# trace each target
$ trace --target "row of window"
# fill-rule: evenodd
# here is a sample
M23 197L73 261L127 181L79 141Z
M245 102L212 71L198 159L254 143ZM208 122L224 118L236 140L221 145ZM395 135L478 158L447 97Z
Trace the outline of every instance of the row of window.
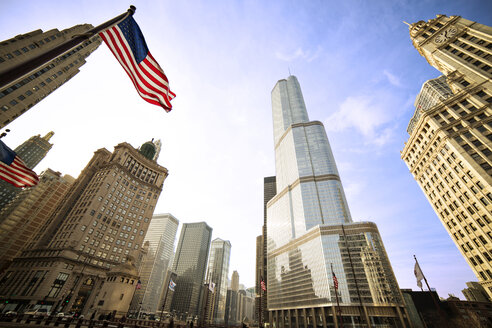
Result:
M487 63L492 58L491 55L484 51L479 48L477 50L476 46L470 45L466 42L461 42L464 41L460 38L445 47L446 51L460 58L466 62L470 63L486 72L487 72L492 68Z
M26 53L30 51L29 49L33 50L43 45L45 44L43 43L48 43L56 39L57 36L60 37L62 36L61 33L56 33L58 34L54 35L44 38L44 40L40 40L20 49L15 50L11 53L15 54L13 55L10 53L5 54L5 58L7 59L11 59L15 58L14 55L16 56L20 56L21 54ZM0 63L5 61L5 59L0 56ZM1 44L5 46L5 43Z

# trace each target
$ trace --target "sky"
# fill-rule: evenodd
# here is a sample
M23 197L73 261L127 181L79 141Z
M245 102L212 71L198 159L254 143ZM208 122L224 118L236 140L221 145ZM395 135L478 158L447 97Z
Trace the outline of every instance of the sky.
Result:
M440 76L413 47L405 21L410 23L435 18L436 14L456 15L491 26L492 1L412 1L398 0L376 1L214 1L67 1L0 1L0 41L35 30L65 29L77 24L88 23L98 25L126 11L131 3L137 7L134 17L142 30L151 53L163 68L177 97L173 101L173 110L169 113L142 100L124 71L104 43L93 53L75 77L6 127L12 131L3 139L12 149L33 135L54 131L53 148L35 170L39 173L48 168L77 177L97 149L105 148L111 151L118 143L127 142L136 147L153 138L161 139L163 146L158 162L170 171L154 213L172 213L182 223L205 221L213 228L213 237L228 240L232 243L229 273L238 270L241 283L248 287L253 286L255 277L255 243L263 222L263 177L275 175L270 91L278 80L294 75L299 79L310 120L323 121L336 160L353 219L357 221L372 221L377 224L400 287L418 289L413 272L415 253L430 285L444 298L450 293L464 299L461 292L466 282L478 280L452 241L400 156L408 136L406 129L414 110L413 103L424 81Z

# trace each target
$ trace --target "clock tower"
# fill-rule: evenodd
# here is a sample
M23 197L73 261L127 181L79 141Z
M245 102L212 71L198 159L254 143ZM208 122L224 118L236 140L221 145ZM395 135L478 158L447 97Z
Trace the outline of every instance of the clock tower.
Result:
M403 159L452 239L492 300L492 59L492 28L457 16L436 15L437 17L426 22L420 21L409 26L410 37L414 46L429 63L444 75L425 82L415 102L415 111L407 130L409 137L401 153Z
M486 47L490 40L491 27L487 26L465 19L459 16L453 16L437 15L436 18L426 21L420 21L409 26L411 39L414 46L419 52L429 63L432 66L447 76L453 74L472 76L472 80L490 81L492 71L486 58L481 58L485 54L490 53L490 48ZM473 44L475 39L483 39L482 44Z

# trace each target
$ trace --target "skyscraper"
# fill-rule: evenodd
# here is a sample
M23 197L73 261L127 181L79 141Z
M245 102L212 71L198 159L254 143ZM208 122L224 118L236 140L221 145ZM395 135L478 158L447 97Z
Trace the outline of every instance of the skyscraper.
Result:
M235 270L234 270L231 277L231 290L236 291L240 290L239 289L239 275L237 271Z
M258 236L256 242L256 268L255 287L256 291L255 300L255 317L258 321L261 326L268 317L267 296L267 290L263 290L261 286L262 279L265 285L268 285L267 264L267 204L276 194L276 177L274 176L264 178L264 202L263 206L264 212L264 220L262 228L262 235Z
M225 311L227 295L227 280L229 269L231 246L231 242L216 238L211 242L210 254L208 262L207 276L207 280L215 285L213 296L214 301L210 303L212 307L208 309L208 316L211 321L216 324L223 324L225 321Z
M492 28L457 16L436 15L437 17L426 22L422 21L410 25L410 36L414 46L427 61L445 76L425 82L415 102L415 111L407 130L410 136L401 153L401 157L405 162L449 234L487 292L492 296L492 147L492 74L491 64L492 48Z
M148 252L141 266L140 277L142 288L135 291L133 303L141 304L140 311L147 313L157 313L162 291L164 287L164 282L165 276L170 265L170 261L173 255L177 229L180 222L172 215L168 213L153 216L143 242L149 242L148 248Z
M336 325L339 319L336 315L337 294L345 320L365 323L383 320L394 325L407 323L403 300L376 225L369 222L353 223L333 155L322 122L309 120L299 83L294 75L285 80L279 80L272 91L272 102L276 167L276 195L267 203L267 268L268 276L267 295L270 326L296 327L301 321L304 326L321 326ZM338 280L338 290L334 287L331 264Z
M181 314L186 314L194 316L199 314L200 304L199 304L201 291L205 277L207 266L207 261L210 248L212 229L204 222L199 222L195 223L184 223L181 229L181 232L173 264L172 271L177 274L175 291L173 295L171 306L171 310Z
M10 295L9 304L17 304L21 310L26 308L35 308L43 305L54 311L86 313L94 304L95 298L105 279L105 273L117 265L125 262L128 256L139 259L141 246L164 182L168 174L166 169L152 160L155 154L155 147L152 142L146 142L137 150L127 143L119 143L112 153L105 149L99 149L81 173L47 221L45 228L33 237L25 251L16 258L0 279L0 295Z
M20 145L14 150L18 156L22 159L28 168L32 169L47 155L48 151L52 148L53 144L49 143L50 139L55 133L51 131L43 137L37 135L30 138ZM1 211L5 206L15 198L15 196L23 189L14 186L0 179L0 222L9 212Z
M29 109L79 72L80 67L85 63L85 59L102 43L98 35L52 61L45 64L32 71L29 76L25 76L9 85L0 86L0 128L4 127ZM89 24L72 26L62 31L55 29L45 32L37 30L0 42L0 73L14 66L19 65L55 47L68 40L77 34L82 34L94 27Z
M67 175L63 176L59 172L55 172L49 168L41 174L39 183L35 187L22 190L15 200L7 205L2 211L10 213L0 221L0 275L7 265L13 258L17 257L29 242L33 236L43 228L52 213L75 180L73 177ZM23 201L17 202L18 198Z

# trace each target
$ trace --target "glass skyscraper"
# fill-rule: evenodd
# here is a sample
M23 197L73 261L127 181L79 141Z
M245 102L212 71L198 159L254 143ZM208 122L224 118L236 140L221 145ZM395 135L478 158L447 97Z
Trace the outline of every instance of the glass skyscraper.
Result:
M198 315L200 306L200 301L201 293L207 267L208 254L209 254L212 230L205 222L199 222L195 223L184 223L182 227L180 236L172 268L172 271L177 274L175 292L174 290L171 306L171 310L178 314L193 316Z
M155 313L159 310L160 297L164 286L165 276L169 267L173 254L177 230L179 222L173 215L167 213L154 215L151 220L147 233L144 239L144 244L148 243L148 250L140 271L140 280L142 285L141 289L136 290L132 301L134 310L136 309L146 313Z
M376 325L384 322L388 327L405 326L407 321L402 297L376 225L369 222L353 223L334 158L323 124L318 121L309 120L299 83L294 75L279 81L272 91L272 102L276 172L276 195L267 203L267 259L268 291L267 298L270 326L275 327L337 327L342 319L346 327L356 323ZM331 264L338 279L338 296L340 308L336 306L336 293L333 283ZM336 313L341 309L341 317Z
M229 241L225 241L219 238L212 240L208 265L208 269L207 278L208 282L213 282L215 286L213 294L214 296L214 302L211 302L211 307L209 310L209 317L215 324L223 324L225 321L227 290L227 279L229 270L229 266L231 249L231 244Z

